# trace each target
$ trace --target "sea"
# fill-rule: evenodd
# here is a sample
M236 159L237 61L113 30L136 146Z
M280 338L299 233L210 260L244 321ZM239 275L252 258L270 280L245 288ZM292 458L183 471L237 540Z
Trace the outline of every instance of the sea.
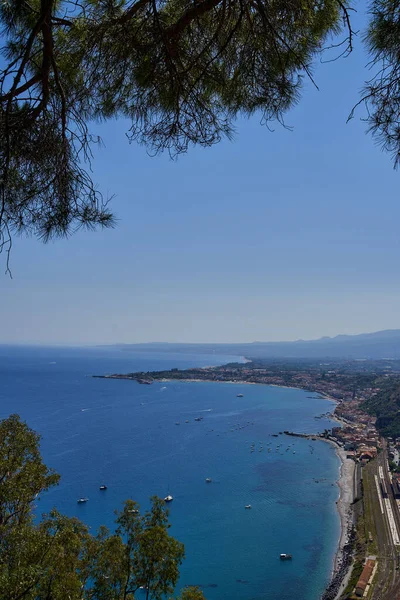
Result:
M48 512L53 506L65 514L78 517L88 524L94 534L102 523L113 529L114 509L121 508L124 499L131 498L147 509L151 495L174 496L169 508L172 535L184 543L186 554L177 591L187 585L200 585L207 600L318 600L330 578L340 532L339 518L337 512L339 461L331 444L281 434L284 430L313 433L332 426L332 421L322 416L334 408L332 402L308 391L259 385L172 381L141 385L133 381L93 378L92 375L209 366L243 360L232 356L159 353L140 353L112 348L50 348L0 346L0 419L16 412L42 436L41 449L45 462L61 475L60 484L39 499L37 513ZM280 553L292 553L292 561L280 561ZM81 495L89 499L86 504L76 504ZM98 491L101 484L108 485L105 492Z

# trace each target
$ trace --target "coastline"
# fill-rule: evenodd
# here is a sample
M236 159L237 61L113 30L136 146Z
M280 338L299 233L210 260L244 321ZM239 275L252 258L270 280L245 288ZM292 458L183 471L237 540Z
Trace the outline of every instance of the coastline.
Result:
M352 557L352 544L354 536L354 517L352 505L354 498L354 488L355 464L353 460L346 458L346 454L343 448L337 445L334 441L324 438L316 438L327 442L334 446L336 454L340 460L339 477L336 482L339 489L339 497L336 503L336 508L339 515L340 523L340 533L336 552L333 561L330 581L321 597L321 600L339 600L347 584L351 573Z
M322 598L338 600L347 583L350 573L349 555L345 551L345 546L349 543L354 524L354 519L352 505L354 498L354 488L355 464L353 460L347 458L345 450L334 441L320 436L317 434L307 434L309 436L328 443L334 446L336 454L340 461L339 472L339 476L335 483L339 489L339 496L336 502L336 509L338 513L340 522L340 533L333 561L330 582ZM267 385L271 387L281 387L285 389L301 389L306 392L310 391L303 388L291 386L279 386L275 384L265 384L254 382L248 382L228 381L220 382L211 380L197 379L183 379L179 381L188 383L193 382L201 383L202 382L235 384L258 385ZM325 393L321 392L312 392L318 394L325 399L338 405L338 400L329 396ZM346 425L345 421L336 416L333 411L329 418L341 425ZM171 379L164 379L159 381L167 382L172 380Z
M336 502L336 509L339 515L340 525L340 534L337 543L329 582L321 596L321 600L338 600L343 592L351 572L352 543L348 544L352 540L354 522L352 504L354 497L354 482L355 464L353 460L347 459L345 451L333 440L322 437L318 434L300 434L301 437L312 437L329 443L335 447L336 454L340 461L339 476L335 483L339 489L339 496ZM337 405L339 404L338 400L321 391L312 390L299 386L288 386L254 381L220 380L200 378L177 379L165 377L156 380L160 383L178 382L187 383L224 383L240 385L265 385L269 387L275 387L298 390L315 394ZM343 420L336 416L333 410L328 417L342 425L347 424Z
M339 497L337 501L337 509L339 514L341 525L341 530L338 547L334 561L333 575L337 573L341 567L343 555L343 549L349 540L349 532L353 525L353 514L352 505L354 498L354 484L355 464L352 459L347 459L345 451L341 447L336 447L336 453L341 462L339 478L337 482L339 489Z
M183 379L167 378L163 378L157 379L156 382L163 383L173 382L194 383L204 383L246 385L260 385L285 389L299 390L313 394L317 394L322 398L338 404L338 400L329 396L324 392L311 390L298 386L292 386L262 382L250 381L226 380L205 379L203 378L199 379L193 378ZM343 423L338 417L332 415L332 419L337 421ZM118 379L108 376L100 376L109 379Z
M322 600L339 600L346 586L351 573L351 562L352 550L351 545L346 547L351 541L354 524L354 517L352 505L354 498L354 488L355 464L353 460L347 458L345 450L333 440L310 434L310 437L314 437L318 440L324 441L334 446L336 454L340 461L339 474L336 484L339 489L339 496L336 502L336 509L338 513L340 522L340 533L333 561L330 581L322 596ZM263 384L251 382L226 381L222 383L254 385L268 385L272 387L281 387L287 389L301 389L306 392L311 391L306 389L292 386L279 386L275 384ZM339 403L337 399L331 397L323 392L312 392L318 394L325 399L332 402L337 406ZM343 426L347 423L337 416L333 410L329 418ZM189 379L180 381L191 382L204 382L204 379ZM211 380L207 380L212 383L219 383Z

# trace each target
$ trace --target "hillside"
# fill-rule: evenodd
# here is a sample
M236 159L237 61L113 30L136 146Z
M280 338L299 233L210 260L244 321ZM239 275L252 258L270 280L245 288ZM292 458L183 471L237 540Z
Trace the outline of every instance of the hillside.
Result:
M328 358L365 359L400 358L400 330L385 330L372 333L368 333L356 335L340 335L331 338L325 337L315 340L299 340L291 342L261 342L230 344L196 344L160 343L138 344L116 344L118 348L125 351L158 352L169 352L191 354L197 353L234 355L258 358Z

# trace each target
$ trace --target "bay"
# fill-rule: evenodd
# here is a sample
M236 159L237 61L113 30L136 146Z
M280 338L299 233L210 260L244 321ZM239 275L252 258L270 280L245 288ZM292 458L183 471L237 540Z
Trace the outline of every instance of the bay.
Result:
M339 521L335 506L339 462L330 444L279 435L284 429L314 433L332 425L328 419L315 417L334 408L331 402L301 390L256 385L185 382L158 382L148 386L129 381L94 379L91 374L177 368L222 364L238 358L225 356L137 353L107 348L42 348L1 346L0 351L0 418L16 412L42 435L42 452L46 463L61 474L61 484L38 501L38 512L46 512L55 505L63 513L77 516L89 524L94 532L100 524L113 525L113 512L129 496L147 509L150 495L174 495L170 506L171 533L186 545L186 559L182 566L180 585L201 585L207 600L243 600L280 599L317 600L329 579L339 534ZM293 561L279 561L280 552L292 553ZM78 505L76 499L83 495L90 498L86 505ZM104 483L108 486L107 492L99 492L99 486Z

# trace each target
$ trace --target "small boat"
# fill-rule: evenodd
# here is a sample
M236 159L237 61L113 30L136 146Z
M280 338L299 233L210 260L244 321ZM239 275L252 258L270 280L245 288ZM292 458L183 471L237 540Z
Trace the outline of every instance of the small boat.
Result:
M250 504L249 504L245 506L245 509L251 509L252 508Z
M103 484L104 485L102 485L98 488L102 491L107 490L107 486Z
M87 502L88 500L88 498L84 497L82 497L78 499L77 502L78 504L82 504Z
M292 559L292 555L290 554L285 553L281 553L280 556L280 560L290 560Z
M164 499L165 502L171 502L173 499L174 498L170 495L167 495Z
M237 397L240 398L244 397L244 395L242 394L237 394Z
M206 483L211 483L212 481L212 479L210 478L206 478L205 482L206 480Z
M198 417L193 420L199 422L203 420L203 417Z

